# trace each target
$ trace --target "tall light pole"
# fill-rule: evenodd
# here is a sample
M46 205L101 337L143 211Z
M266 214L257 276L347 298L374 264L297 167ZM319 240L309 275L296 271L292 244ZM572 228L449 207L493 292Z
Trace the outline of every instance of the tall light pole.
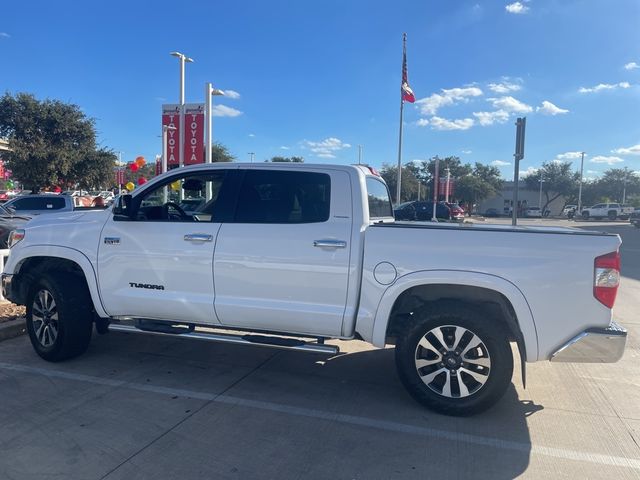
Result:
M167 155L168 134L168 130L175 130L175 126L163 125L162 130L162 154L161 163L162 173L166 173L168 168ZM166 203L168 200L168 187L165 186L163 189L163 203Z
M205 86L205 163L212 163L212 148L213 144L212 127L213 104L212 97L224 95L223 91L214 88L211 83L206 83Z
M625 204L626 200L626 186L628 174L628 167L625 167L624 171L623 188L622 204Z
M449 200L450 190L450 169L447 165L446 170L447 175L446 179L445 196L445 200L448 204Z
M363 147L362 145L358 145L358 164L360 165L362 162L362 153Z
M583 173L583 168L585 152L581 152L581 164L580 171L579 186L578 207L577 213L579 214L581 213L582 201L582 195Z
M179 142L180 146L178 154L179 163L179 167L184 167L184 143L185 139L184 118L185 90L185 63L191 63L195 60L179 52L170 52L171 55L178 58L180 62L180 73L179 96L180 112L179 135Z
M540 181L539 200L539 207L541 210L541 215L542 213L542 187L544 180L542 174L540 176Z
M254 160L255 152L248 152L248 154L250 157L250 161L252 164Z

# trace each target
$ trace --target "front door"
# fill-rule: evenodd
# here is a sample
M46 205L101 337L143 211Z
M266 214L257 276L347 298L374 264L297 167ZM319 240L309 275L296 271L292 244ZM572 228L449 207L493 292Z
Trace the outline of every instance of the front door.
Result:
M215 307L220 322L226 326L328 336L340 336L345 311L350 264L351 233L353 217L351 192L348 174L342 171L330 171L247 169L240 188L234 221L222 224L217 241L214 260L216 294Z
M127 316L209 324L218 323L214 312L213 257L215 242L221 223L216 220L216 206L226 173L225 169L205 173L175 174L159 184L151 186L133 197L131 221L108 220L103 229L98 250L98 272L100 295L106 310L112 316Z

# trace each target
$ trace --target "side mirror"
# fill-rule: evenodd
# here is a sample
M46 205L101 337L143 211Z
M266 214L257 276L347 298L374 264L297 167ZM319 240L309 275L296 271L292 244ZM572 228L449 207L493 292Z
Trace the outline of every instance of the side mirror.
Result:
M114 216L114 220L131 220L132 216L132 198L130 194L121 194L118 198L113 207L112 211Z

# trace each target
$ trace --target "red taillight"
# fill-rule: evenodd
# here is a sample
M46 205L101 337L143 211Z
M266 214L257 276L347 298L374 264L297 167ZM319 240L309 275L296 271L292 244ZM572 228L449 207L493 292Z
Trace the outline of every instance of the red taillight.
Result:
M596 258L594 264L594 295L596 299L609 308L612 308L615 302L620 279L620 256L618 250Z

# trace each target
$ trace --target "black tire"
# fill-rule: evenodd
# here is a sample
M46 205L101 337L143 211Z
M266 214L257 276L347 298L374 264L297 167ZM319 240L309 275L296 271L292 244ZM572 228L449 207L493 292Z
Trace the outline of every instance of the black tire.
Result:
M78 356L85 352L90 342L93 325L93 310L90 295L84 279L70 273L45 273L34 283L27 296L26 313L27 328L32 345L39 356L48 361L57 362ZM51 298L54 303L48 303Z
M617 216L617 212L615 211L609 211L607 216L609 220L613 221L616 220Z
M416 321L410 325L397 337L395 350L397 371L401 381L412 397L420 403L441 414L456 416L470 416L481 412L491 407L503 396L511 381L513 370L513 357L510 345L503 325L496 324L494 320L483 317L472 310L453 303L440 303L419 313L414 314ZM433 352L420 346L421 341L435 338L432 332L435 328L440 331L445 341L455 337L447 335L466 330L477 336L463 345L466 333L458 338L458 348L462 350L472 347L478 338L481 342L464 355L456 355L453 349L442 356L443 349L432 357ZM455 375L449 373L455 371L442 367L453 359L463 363L449 367L456 370ZM418 368L416 361L424 360L431 362L444 362ZM438 370L443 370L431 380L422 381ZM471 362L481 362L488 362L488 368ZM482 384L475 380L476 376L484 378ZM468 370L474 370L475 375L469 375ZM449 386L448 396L445 390L447 382ZM448 350L451 345L444 345ZM424 356L432 356L427 360ZM441 387L436 383L443 383Z
M589 216L589 212L582 212L581 215L583 220L588 220L590 215Z

